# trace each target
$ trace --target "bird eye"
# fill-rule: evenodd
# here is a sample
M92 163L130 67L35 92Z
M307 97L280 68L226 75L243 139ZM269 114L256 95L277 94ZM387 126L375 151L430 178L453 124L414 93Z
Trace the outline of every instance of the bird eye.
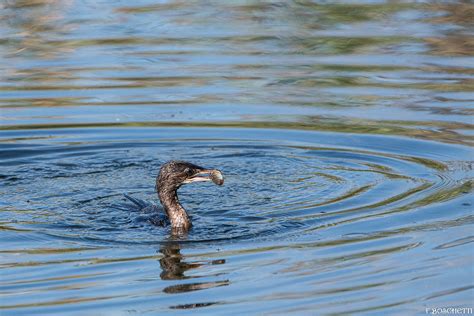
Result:
M184 171L185 174L190 175L192 172L190 168L186 168Z

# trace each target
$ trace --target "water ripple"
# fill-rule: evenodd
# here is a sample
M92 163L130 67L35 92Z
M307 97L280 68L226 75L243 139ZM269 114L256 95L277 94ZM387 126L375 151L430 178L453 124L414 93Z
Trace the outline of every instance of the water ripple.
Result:
M26 151L17 149L4 153L2 161L20 158L5 177L17 190L30 190L28 201L12 195L10 203L18 207L3 210L3 217L14 216L16 221L7 225L8 229L33 230L41 229L41 234L57 239L106 245L115 244L153 244L165 241L169 233L169 228L158 228L149 223L149 215L137 213L123 201L122 193L129 193L136 197L155 202L154 179L161 163L174 157L221 169L226 174L226 185L220 189L207 184L186 186L180 190L181 201L190 212L194 225L185 242L207 242L282 239L317 233L331 227L353 225L359 222L389 216L395 219L409 212L414 216L420 207L453 199L471 187L471 182L458 179L444 162L426 158L393 153L337 147L286 144L264 144L258 141L237 140L176 139L172 142L120 142L100 143L79 142L59 144L52 146L32 146ZM20 210L33 207L38 211L32 213ZM29 165L34 161L33 170Z

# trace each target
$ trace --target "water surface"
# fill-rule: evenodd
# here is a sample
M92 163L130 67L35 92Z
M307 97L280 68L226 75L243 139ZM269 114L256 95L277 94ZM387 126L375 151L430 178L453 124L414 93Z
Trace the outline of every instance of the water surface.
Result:
M2 315L67 314L121 315L199 312L221 314L426 314L426 308L474 306L472 182L472 115L474 67L472 32L473 4L461 1L336 1L226 1L135 1L8 1L0 4L0 176L2 188L0 192L0 310ZM222 188L206 183L181 187L180 198L195 223L188 236L172 237L169 229L152 226L148 216L128 207L122 193L157 203L154 183L160 164L173 158L222 170L227 180Z

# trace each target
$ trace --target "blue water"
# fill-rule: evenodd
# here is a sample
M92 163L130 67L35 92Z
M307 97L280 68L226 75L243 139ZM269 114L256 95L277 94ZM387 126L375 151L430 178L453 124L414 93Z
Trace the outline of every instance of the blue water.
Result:
M435 308L474 308L472 165L472 115L474 69L472 22L473 4L461 1L289 1L156 1L26 1L0 3L0 294L0 315L154 315L160 313L238 315L431 314ZM185 160L224 172L225 184L197 183L181 187L179 198L192 217L193 227L187 235L174 237L169 227L157 227L125 201L123 192L158 205L154 184L160 165L171 159Z

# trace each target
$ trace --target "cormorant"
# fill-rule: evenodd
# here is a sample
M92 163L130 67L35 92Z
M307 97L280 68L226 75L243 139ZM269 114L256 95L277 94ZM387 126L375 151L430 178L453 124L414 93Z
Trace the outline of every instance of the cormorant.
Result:
M211 181L218 185L223 185L224 179L221 171L214 169L207 169L185 161L169 161L162 165L156 180L156 190L160 201L163 207L165 213L171 224L172 232L175 234L185 233L191 228L192 224L186 211L179 202L177 191L183 184L205 181ZM153 211L160 210L155 206L129 196L124 196L138 206L142 211L151 207Z

